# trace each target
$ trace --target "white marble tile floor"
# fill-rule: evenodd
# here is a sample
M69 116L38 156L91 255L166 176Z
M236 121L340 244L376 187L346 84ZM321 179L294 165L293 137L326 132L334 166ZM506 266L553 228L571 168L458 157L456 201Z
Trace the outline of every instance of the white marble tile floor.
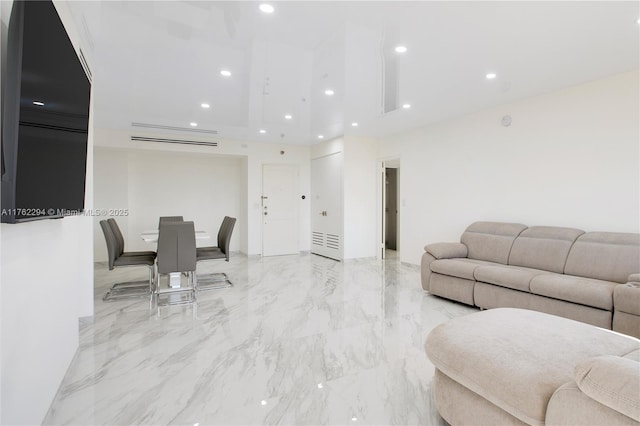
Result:
M434 369L425 354L423 344L431 328L451 318L477 311L473 308L428 295L421 288L418 268L401 264L393 254L384 261L370 259L339 262L314 255L250 258L240 255L232 256L231 262L210 262L199 265L199 272L226 272L234 287L198 293L195 303L157 307L147 298L103 303L102 297L112 282L146 277L144 267L109 271L104 264L96 264L95 317L80 326L80 347L43 424L100 424L261 425L265 424L310 425L445 425L434 409L430 389Z

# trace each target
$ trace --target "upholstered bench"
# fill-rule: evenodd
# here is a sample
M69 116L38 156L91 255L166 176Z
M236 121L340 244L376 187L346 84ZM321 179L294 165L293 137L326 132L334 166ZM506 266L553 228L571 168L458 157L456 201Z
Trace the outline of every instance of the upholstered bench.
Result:
M539 312L507 308L499 308L459 317L437 327L426 337L426 353L436 367L433 388L436 406L441 416L452 425L543 424L617 425L638 424L640 417L640 340L583 323Z

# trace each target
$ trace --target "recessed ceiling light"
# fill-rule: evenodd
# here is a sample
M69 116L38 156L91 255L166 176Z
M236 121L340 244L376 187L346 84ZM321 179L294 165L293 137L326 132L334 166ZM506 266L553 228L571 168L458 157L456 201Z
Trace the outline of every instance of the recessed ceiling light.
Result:
M638 24L640 24L640 18L638 18L636 22Z
M325 137L322 135L318 135L318 139L322 139ZM318 387L321 388L322 386L322 384L318 384Z
M285 119L290 120L292 119L292 115L288 114L284 116Z
M409 109L411 108L411 104L406 103L402 105L402 108L405 109Z
M407 47L402 45L400 45L395 47L395 52L398 53L406 53L407 51Z
M318 383L317 386L320 390L321 389L323 388L323 384L322 383Z
M265 134L266 132L266 130L262 129L260 129L259 132L261 134Z
M201 106L203 108L210 108L210 104L206 103L202 103Z
M195 127L198 125L196 122L190 122L190 126Z
M494 79L498 76L494 73L490 73L486 74L486 79Z
M358 125L358 123L356 122L352 122L351 125L353 127L357 127Z
M228 70L221 70L220 73L222 76L227 77L231 76L231 72Z
M44 106L45 104L43 102L39 101L33 101L33 105L40 106Z
M330 96L334 95L334 91L332 89L328 89L324 91L325 95Z
M274 12L275 9L274 8L272 5L265 3L261 4L259 6L260 11L261 11L266 14L270 14Z
M354 422L356 422L358 420L357 417L354 416L350 419Z
M267 401L266 400L262 400L261 403L261 405L265 406L266 404L267 406Z

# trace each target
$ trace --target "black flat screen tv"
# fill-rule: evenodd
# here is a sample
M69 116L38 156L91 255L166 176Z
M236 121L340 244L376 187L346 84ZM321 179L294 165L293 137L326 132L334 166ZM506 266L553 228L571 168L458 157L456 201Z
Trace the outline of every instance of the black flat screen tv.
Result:
M2 222L17 223L31 220L56 218L83 213L84 208L87 156L87 143L91 84L52 2L48 1L14 1L8 29L6 67L3 71L2 150Z

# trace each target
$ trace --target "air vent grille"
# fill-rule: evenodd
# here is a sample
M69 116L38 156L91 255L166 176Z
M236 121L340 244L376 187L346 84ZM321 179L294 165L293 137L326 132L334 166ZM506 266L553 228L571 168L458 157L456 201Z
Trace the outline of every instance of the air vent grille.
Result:
M187 132L205 134L218 134L217 130L202 129L192 128L187 128L171 126L143 123L132 122L130 126L135 127L153 129L167 130Z
M340 237L337 235L330 234L326 234L326 247L332 249L339 249L340 245Z
M219 143L215 142L194 141L190 140L175 139L157 138L149 137L131 136L131 141L153 142L160 143L180 144L193 145L206 146L217 147Z
M312 244L315 245L319 246L323 246L323 244L324 234L319 232L314 232L316 231L312 232Z

